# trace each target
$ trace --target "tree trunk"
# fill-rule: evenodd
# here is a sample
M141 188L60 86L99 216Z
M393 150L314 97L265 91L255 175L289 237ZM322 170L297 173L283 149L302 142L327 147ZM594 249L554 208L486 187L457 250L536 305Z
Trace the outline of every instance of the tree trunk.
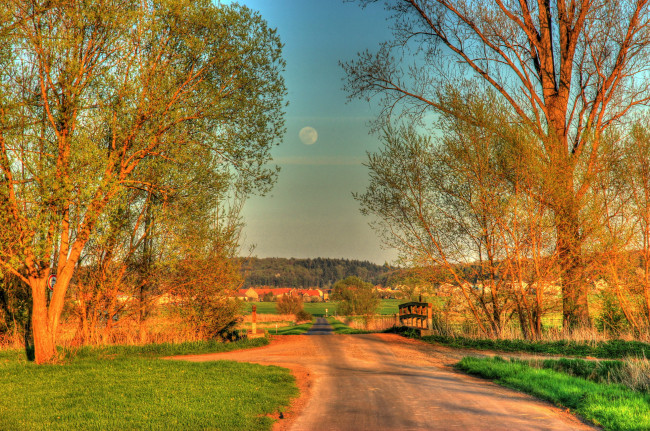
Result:
M572 331L584 328L591 328L591 321L589 313L588 295L588 286L584 278L584 267L581 254L581 241L577 211L572 218L565 212L557 225L559 261L561 273L563 306L563 325L565 329Z
M54 335L49 323L47 300L47 289L46 285L49 270L43 270L39 277L29 278L33 299L32 322L32 327L34 342L34 359L37 364L53 362L56 356L56 348L54 340Z

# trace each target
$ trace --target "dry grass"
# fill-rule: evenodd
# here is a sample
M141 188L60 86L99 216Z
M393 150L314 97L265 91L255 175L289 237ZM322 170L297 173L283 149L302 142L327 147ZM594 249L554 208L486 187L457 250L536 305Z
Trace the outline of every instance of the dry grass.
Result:
M635 359L631 358L624 360L624 364L620 371L619 375L615 377L617 381L627 386L636 391L650 393L650 361L644 357L645 358Z
M263 314L257 313L257 323L274 322L285 322L290 321L295 323L296 319L293 314ZM244 315L243 322L246 323L252 323L252 314L247 314L249 315Z
M369 331L375 331L380 332L391 328L395 326L395 316L375 315L367 319L362 316L336 316L335 318L349 327L353 329Z

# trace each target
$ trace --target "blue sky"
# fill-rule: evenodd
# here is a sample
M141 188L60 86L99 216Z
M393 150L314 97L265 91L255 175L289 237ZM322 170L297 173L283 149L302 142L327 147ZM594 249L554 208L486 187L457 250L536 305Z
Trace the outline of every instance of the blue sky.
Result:
M360 215L358 203L352 198L352 192L363 192L367 183L367 170L363 165L367 151L375 151L379 145L377 137L368 134L368 122L375 117L376 110L365 101L347 102L347 94L342 90L344 73L338 62L354 59L357 53L367 49L374 51L380 43L390 37L386 14L380 4L362 9L358 4L335 0L243 0L239 2L261 13L271 27L276 28L285 46L283 52L287 65L285 75L289 105L286 111L286 134L281 144L273 150L274 161L282 170L273 191L265 197L253 197L245 205L243 215L246 226L244 230L244 251L254 244L253 254L262 257L326 257L368 260L379 263L395 261L395 251L382 249L378 238L368 225L369 219ZM318 137L315 143L307 145L300 140L299 133L306 126L316 130Z

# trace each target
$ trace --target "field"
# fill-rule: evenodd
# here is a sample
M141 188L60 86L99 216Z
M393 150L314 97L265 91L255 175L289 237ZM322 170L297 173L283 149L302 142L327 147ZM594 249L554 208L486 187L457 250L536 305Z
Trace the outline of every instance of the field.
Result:
M335 301L327 302L304 303L304 310L316 317L323 317L327 315L334 315L337 311L337 302ZM244 312L248 314L252 312L252 305L257 305L257 314L277 314L276 307L276 302L248 302L244 304ZM378 314L394 314L398 312L398 304L405 302L405 300L389 299L381 300L381 302L378 310Z
M267 343L264 338L250 342L193 344L179 349L173 346L130 346L105 349L85 349L59 365L39 366L26 362L18 351L0 351L0 391L4 396L0 408L0 429L43 430L93 429L98 430L148 429L211 429L234 430L270 429L273 421L268 415L281 411L298 392L294 379L288 370L277 367L227 361L198 363L164 360L159 357L171 354L226 350L256 346Z

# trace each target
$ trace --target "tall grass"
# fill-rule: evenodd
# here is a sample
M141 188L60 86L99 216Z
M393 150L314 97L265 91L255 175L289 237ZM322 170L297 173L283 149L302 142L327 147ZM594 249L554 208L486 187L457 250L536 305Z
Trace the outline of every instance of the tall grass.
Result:
M624 385L631 389L639 392L650 393L650 361L644 357L642 358L628 358L622 361L591 361L580 359L537 359L525 361L530 365L536 368L550 369L599 383L615 383Z

